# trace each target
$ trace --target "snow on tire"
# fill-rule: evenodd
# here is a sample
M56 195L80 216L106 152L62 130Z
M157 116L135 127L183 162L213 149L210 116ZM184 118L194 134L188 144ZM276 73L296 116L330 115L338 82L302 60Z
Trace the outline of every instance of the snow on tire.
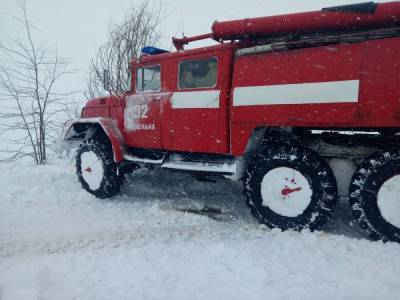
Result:
M278 228L284 230L300 230L305 229L318 230L332 217L337 201L337 187L336 180L330 167L318 154L308 149L283 143L267 149L256 156L249 166L248 173L245 183L245 193L249 207L254 215L264 224L272 228Z
M84 140L78 149L76 155L76 171L83 188L90 193L101 199L110 198L119 193L123 178L122 176L118 175L117 165L114 161L111 146L107 143L101 141L95 137L88 140Z
M381 239L387 241L400 242L400 150L390 150L385 152L379 152L374 154L362 162L353 176L350 188L350 201L353 215L363 230L372 238L377 240Z

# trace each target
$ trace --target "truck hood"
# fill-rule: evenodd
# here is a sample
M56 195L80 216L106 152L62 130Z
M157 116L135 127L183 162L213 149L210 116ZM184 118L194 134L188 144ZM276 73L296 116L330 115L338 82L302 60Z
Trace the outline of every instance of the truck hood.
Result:
M106 96L104 97L96 98L88 101L86 105L85 104L85 109L90 108L99 108L103 107L112 106L116 98L112 96Z

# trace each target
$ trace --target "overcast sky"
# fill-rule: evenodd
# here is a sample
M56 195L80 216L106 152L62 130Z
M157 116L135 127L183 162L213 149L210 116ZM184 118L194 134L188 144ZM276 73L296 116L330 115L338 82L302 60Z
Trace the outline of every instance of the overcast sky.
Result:
M84 80L86 76L88 63L91 58L95 55L97 47L105 40L109 24L119 22L128 8L140 2L136 0L26 0L30 19L40 30L37 34L37 39L44 42L48 45L57 45L58 51L61 56L68 57L80 71L69 83L71 89L85 89ZM162 43L165 48L171 49L170 38L176 34L181 35L181 9L183 17L184 31L187 36L210 32L212 21L282 14L287 13L314 10L318 10L323 7L355 3L362 1L346 0L282 0L276 1L248 0L243 1L229 0L163 0L165 20L162 25L163 29L163 39ZM5 35L12 36L18 32L19 26L8 15L20 16L21 13L17 5L17 0L0 0L0 37ZM375 1L379 2L390 2L388 1ZM154 4L160 1L155 0Z

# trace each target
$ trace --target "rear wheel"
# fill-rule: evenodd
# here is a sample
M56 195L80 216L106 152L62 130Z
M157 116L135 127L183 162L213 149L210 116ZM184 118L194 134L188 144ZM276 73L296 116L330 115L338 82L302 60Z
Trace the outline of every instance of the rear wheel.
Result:
M119 193L124 178L118 174L118 167L113 158L112 146L95 138L90 139L83 142L78 149L76 155L76 169L79 180L85 190L99 198L109 198L114 196Z
M400 242L400 150L392 150L374 154L365 160L358 168L353 177L350 188L350 201L353 215L363 230L373 239Z
M267 149L258 155L250 164L245 184L245 194L247 198L247 202L252 212L261 222L272 228L278 228L284 230L300 230L304 229L319 230L333 215L337 200L337 185L332 171L328 165L319 155L310 150L297 146L283 144Z

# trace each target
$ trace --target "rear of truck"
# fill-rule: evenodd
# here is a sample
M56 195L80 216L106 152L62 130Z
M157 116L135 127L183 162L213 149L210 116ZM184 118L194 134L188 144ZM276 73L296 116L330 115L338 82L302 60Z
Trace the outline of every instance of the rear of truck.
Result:
M289 15L284 18L271 17L216 23L213 28L213 36L218 40L238 39L240 47L235 53L232 82L230 123L232 154L236 156L245 155L250 156L245 178L245 194L252 213L263 223L272 228L289 229L318 229L332 217L336 202L341 197L349 200L353 214L359 225L373 238L400 242L400 203L398 196L400 181L400 84L400 2L392 2L385 4L370 3L334 8L328 8L321 11Z

